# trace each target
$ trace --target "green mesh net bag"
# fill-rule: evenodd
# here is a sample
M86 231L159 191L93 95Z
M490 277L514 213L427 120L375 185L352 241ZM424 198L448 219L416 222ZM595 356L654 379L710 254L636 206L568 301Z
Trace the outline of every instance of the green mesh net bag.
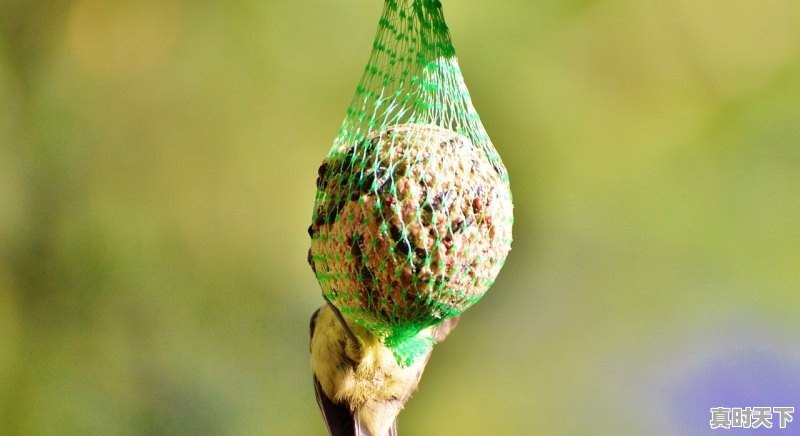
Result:
M311 225L309 260L323 291L323 295L344 314L377 335L404 366L428 351L432 341L419 332L467 309L483 296L496 278L509 251L512 238L513 208L507 173L474 108L460 71L439 0L386 0L370 58L337 137L318 172L317 191Z

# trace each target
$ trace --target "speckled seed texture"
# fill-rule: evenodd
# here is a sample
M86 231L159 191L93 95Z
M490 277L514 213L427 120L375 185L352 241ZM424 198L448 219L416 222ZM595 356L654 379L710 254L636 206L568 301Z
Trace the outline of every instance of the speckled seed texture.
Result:
M508 185L486 157L469 139L450 130L432 125L400 124L371 135L365 141L331 155L319 168L318 189L312 225L309 230L312 240L308 258L325 294L340 310L377 334L390 334L396 327L409 326L416 330L435 324L446 318L460 313L480 299L494 281L509 251L512 238L512 202Z

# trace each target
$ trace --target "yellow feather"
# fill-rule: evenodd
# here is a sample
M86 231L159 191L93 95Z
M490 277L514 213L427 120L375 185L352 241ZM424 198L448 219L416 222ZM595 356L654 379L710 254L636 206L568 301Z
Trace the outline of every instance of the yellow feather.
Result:
M416 388L429 356L421 357L408 367L399 366L392 352L382 344L378 338L365 329L348 320L348 326L360 341L360 346L350 339L336 315L328 305L324 305L318 314L311 342L311 361L312 369L326 395L336 402L347 404L372 434L383 435L389 429L405 403ZM424 330L420 335L431 335L431 330Z

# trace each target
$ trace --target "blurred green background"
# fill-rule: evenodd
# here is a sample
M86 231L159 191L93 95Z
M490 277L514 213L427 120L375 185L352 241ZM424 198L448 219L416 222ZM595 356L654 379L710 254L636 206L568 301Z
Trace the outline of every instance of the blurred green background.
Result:
M382 5L379 0L294 0L207 2L181 0L0 0L0 435L324 435L313 394L307 353L308 317L321 302L320 290L305 260L317 167L329 149L367 59ZM800 80L800 3L795 0L520 0L488 1L444 0L445 13L473 100L510 173L516 208L514 248L492 291L465 316L451 339L438 346L418 393L400 417L401 432L408 435L641 435L706 434L711 406L800 406Z

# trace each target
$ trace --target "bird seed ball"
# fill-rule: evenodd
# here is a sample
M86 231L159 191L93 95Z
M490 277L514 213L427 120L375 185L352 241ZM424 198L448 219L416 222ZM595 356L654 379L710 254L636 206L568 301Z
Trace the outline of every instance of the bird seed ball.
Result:
M408 325L421 329L460 313L476 302L493 283L509 251L512 238L512 201L507 180L485 154L466 137L435 125L401 124L371 135L364 142L332 154L321 165L317 182L318 190L312 224L308 229L312 239L309 254L309 261L318 278L325 296L343 312L377 334L391 332L393 327Z

